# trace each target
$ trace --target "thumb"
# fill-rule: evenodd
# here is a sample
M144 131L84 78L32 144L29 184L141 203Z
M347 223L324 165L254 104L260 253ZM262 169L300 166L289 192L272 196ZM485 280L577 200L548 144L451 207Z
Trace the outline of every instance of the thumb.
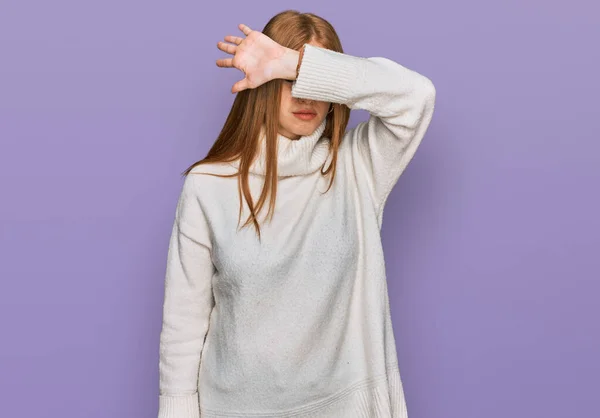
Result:
M247 78L245 78L239 81L234 84L231 91L232 93L236 93L238 92L246 89L249 88L249 82Z

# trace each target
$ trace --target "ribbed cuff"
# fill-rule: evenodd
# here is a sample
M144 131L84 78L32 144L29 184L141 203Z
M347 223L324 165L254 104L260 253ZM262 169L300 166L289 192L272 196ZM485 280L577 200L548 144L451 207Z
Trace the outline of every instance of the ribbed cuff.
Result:
M350 102L350 91L356 91L356 87L360 87L365 80L365 74L367 59L362 57L358 57L311 45L306 43L298 77L292 86L292 96L298 98L307 98L320 101L342 103L352 107Z
M200 418L200 413L198 393L186 395L159 395L159 405L158 418Z

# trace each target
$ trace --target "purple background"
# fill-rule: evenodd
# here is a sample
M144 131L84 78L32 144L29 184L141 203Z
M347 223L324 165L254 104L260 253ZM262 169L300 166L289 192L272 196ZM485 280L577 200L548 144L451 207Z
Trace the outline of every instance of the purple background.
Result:
M158 402L158 345L168 238L181 185L180 172L207 152L223 124L233 100L230 87L243 76L239 70L217 68L215 60L226 55L215 44L242 22L259 31L276 12L289 8L315 12L329 20L337 29L347 53L360 56L386 56L431 78L437 89L436 112L422 146L392 193L385 211L383 232L390 294L401 370L410 418L598 417L599 378L600 206L599 66L600 10L592 2L504 1L412 2L370 1L363 6L319 1L202 2L196 1L3 1L0 7L0 183L2 194L0 209L0 324L0 416L15 418L143 418L155 416ZM354 111L349 128L368 116Z

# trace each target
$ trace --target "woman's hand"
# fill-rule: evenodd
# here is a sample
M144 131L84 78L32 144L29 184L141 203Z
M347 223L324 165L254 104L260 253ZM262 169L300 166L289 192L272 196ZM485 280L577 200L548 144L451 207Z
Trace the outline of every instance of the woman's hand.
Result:
M255 88L275 78L295 79L295 69L298 62L299 52L291 49L284 47L259 31L253 30L243 24L239 24L239 29L247 36L244 38L230 35L225 36L224 40L231 43L218 42L217 47L226 52L233 55L233 58L225 58L215 61L218 67L236 67L245 74L245 78L235 83L230 92L235 93L250 88Z

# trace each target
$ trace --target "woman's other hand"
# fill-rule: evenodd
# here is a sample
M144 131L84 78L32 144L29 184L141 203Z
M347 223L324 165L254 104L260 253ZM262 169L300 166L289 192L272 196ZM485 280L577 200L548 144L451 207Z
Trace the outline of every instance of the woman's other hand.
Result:
M234 67L240 70L245 74L244 78L233 85L231 92L235 93L250 88L255 88L275 78L295 79L295 70L298 62L299 52L285 47L281 45L259 31L253 30L243 24L239 24L239 29L244 33L245 37L240 37L228 35L223 39L229 43L220 41L216 44L218 48L232 55L232 58L223 58L216 61L217 66L226 68Z

